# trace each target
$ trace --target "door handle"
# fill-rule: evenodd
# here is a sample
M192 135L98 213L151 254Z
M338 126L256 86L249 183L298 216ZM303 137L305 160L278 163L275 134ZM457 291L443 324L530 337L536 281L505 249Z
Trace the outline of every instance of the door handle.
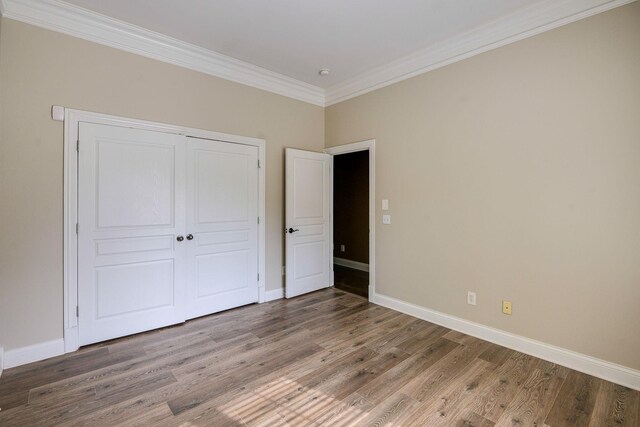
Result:
M289 233L293 233L299 231L299 229L297 229L289 228L288 231Z
M180 236L176 236L178 237L176 238L178 242L182 242L184 239L185 238L181 235L178 235Z
M194 236L192 234L189 234L186 236L187 240L191 241L189 240L193 240Z

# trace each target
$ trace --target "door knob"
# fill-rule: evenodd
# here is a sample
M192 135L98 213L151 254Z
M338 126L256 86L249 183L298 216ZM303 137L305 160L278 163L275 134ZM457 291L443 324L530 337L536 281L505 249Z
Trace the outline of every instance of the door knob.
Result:
M293 233L299 231L299 229L297 229L289 228L288 231L289 233Z
M181 235L179 235L178 237L177 235L177 240L178 242L182 242L184 239L185 238Z
M187 240L191 241L189 240L193 240L194 236L192 234L189 234L186 236Z

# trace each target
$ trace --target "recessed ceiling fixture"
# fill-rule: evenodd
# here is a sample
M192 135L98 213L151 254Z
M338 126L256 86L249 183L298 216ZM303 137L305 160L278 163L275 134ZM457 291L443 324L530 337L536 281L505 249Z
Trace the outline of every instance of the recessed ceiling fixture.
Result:
M324 69L320 69L318 73L321 76L325 76L329 75L330 71L330 69L326 68L322 68Z

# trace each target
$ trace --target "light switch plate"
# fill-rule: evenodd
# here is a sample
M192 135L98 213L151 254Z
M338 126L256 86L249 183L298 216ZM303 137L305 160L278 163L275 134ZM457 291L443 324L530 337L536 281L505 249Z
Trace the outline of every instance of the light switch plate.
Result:
M382 222L382 223L387 225L390 224L391 224L391 215L386 214L388 215L383 215Z
M389 203L388 199L383 199L382 202L382 210L387 211L385 210L389 210Z

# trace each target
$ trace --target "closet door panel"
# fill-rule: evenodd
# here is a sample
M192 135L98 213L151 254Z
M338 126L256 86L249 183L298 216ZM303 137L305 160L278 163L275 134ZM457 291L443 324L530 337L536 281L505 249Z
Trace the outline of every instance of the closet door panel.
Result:
M187 153L187 233L194 238L188 243L187 294L187 317L192 318L259 301L258 300L258 147L192 138L188 138Z
M81 345L102 341L184 321L186 246L175 238L185 231L185 166L186 142L183 136L112 126L84 123L80 123L79 131L78 246L78 287L79 337Z

